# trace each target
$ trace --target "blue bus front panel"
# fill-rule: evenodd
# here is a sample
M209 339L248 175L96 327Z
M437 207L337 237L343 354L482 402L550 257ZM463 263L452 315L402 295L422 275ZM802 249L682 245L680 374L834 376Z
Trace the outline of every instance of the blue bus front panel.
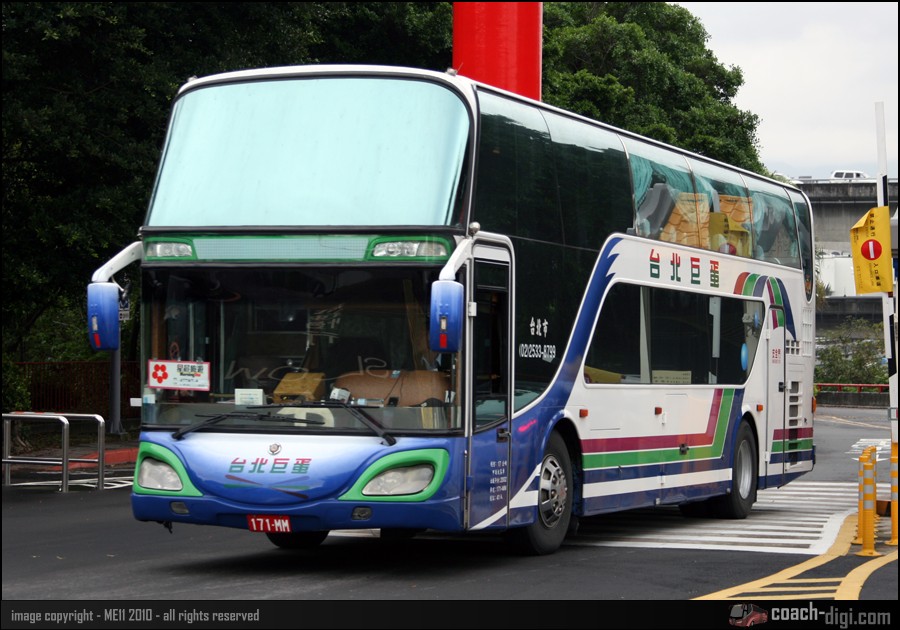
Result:
M192 433L177 441L168 431L143 432L132 496L134 518L144 521L178 522L248 528L248 515L273 515L290 518L291 531L385 528L426 528L448 531L461 531L464 487L464 441L460 438L422 438L402 437L391 447L375 436L289 436L281 434ZM392 477L402 477L404 472L431 469L431 478L422 476L421 487L391 489ZM148 470L164 467L171 481L159 483Z

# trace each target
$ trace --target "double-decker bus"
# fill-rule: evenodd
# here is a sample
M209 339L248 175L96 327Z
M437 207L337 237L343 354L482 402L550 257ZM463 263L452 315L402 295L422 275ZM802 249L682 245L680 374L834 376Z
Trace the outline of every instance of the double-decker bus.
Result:
M139 239L96 272L88 289L88 332L95 349L117 348L119 287L114 275L133 261L141 264L140 312L144 363L141 440L132 494L133 516L142 521L219 525L264 533L279 548L317 546L332 530L375 529L395 537L425 530L500 533L531 554L557 550L580 517L644 506L669 505L736 518L747 517L759 488L780 486L813 468L814 268L810 204L801 190L451 73L373 66L310 66L243 71L190 80L177 94L149 208Z

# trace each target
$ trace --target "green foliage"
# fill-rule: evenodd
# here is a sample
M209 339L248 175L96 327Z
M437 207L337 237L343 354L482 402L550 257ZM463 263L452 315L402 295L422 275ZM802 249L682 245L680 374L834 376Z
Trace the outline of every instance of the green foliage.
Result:
M442 70L450 64L450 3L330 3L20 2L2 4L3 90L3 348L19 360L84 359L83 326L69 344L56 344L61 310L77 309L83 319L83 297L92 272L136 237L149 201L172 97L188 77L247 68L322 62L375 62L433 66Z
M359 63L408 66L443 71L452 64L452 2L336 2L319 4L327 14L316 21L318 29L317 43L311 47L312 61L319 63Z
M862 319L849 318L838 327L824 333L821 346L817 354L817 365L815 369L815 382L820 383L869 383L873 384L887 383L887 368L883 362L884 352L884 340L883 325Z
M556 2L544 4L544 100L565 109L759 173L768 173L759 161L757 136L758 116L738 109L732 102L743 80L740 69L723 67L706 46L708 35L699 20L679 6L661 2L617 3Z
M83 325L85 287L94 271L136 237L149 201L172 98L188 77L249 68L314 63L373 63L445 70L452 62L452 2L230 2L12 2L2 4L3 157L3 349L17 360L83 359L88 353ZM549 103L761 173L756 140L757 117L731 104L743 77L739 69L723 67L706 47L707 35L700 22L687 11L669 3L544 3L544 99ZM124 359L136 354L136 335L126 326Z
M5 351L2 356L2 410L4 414L13 411L24 411L30 409L30 396L28 384L22 371Z

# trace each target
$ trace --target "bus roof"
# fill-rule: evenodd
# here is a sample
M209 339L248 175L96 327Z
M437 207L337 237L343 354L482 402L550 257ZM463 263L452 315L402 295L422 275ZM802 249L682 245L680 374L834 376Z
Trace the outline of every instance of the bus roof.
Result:
M781 187L790 188L805 197L805 193L792 182L782 181L672 145L539 101L460 75L453 68L443 72L424 69L400 66L356 64L314 64L241 70L199 77L192 77L180 87L177 96L197 88L216 84L257 80L311 76L366 76L379 75L427 79L454 86L474 107L474 91L484 89L594 125L627 137L654 145L660 148L711 164L729 169L754 178L764 180Z

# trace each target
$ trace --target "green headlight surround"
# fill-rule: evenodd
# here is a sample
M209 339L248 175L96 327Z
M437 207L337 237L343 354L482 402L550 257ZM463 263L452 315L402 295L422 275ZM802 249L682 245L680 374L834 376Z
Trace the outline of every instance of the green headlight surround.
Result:
M378 460L368 467L349 491L338 498L343 501L380 502L420 502L431 498L442 484L449 466L449 452L443 449L422 449L402 452L388 455ZM434 474L430 483L420 492L408 495L389 495L379 496L365 495L361 492L369 482L377 476L391 469L408 467L423 464L428 464L434 467Z
M170 450L157 444L141 442L134 471L133 492L139 494L169 496L202 496L201 492L191 483L184 465L176 455ZM178 491L151 489L140 486L138 482L138 476L142 462L148 457L162 462L172 467L180 478L183 488Z

